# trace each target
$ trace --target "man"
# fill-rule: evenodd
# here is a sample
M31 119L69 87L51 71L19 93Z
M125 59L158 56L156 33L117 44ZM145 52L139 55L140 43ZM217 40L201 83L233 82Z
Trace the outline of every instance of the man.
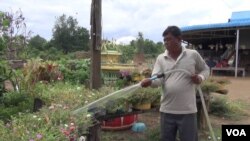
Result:
M158 86L162 86L163 90L163 94L161 98L161 104L160 108L161 116L161 141L176 141L176 135L178 130L179 136L181 141L198 141L197 124L197 120L196 115L197 111L196 102L196 95L195 84L199 84L206 79L209 75L209 69L205 62L202 58L197 51L193 50L187 49L181 46L181 33L180 29L176 26L170 26L163 32L164 44L166 49L164 53L160 54L157 58L153 69L152 76L166 72L170 70L179 69L183 69L191 73L192 77L182 72L175 72L171 74L164 76L164 78L154 80L146 79L142 80L141 85L142 87L146 87L150 86L154 87Z

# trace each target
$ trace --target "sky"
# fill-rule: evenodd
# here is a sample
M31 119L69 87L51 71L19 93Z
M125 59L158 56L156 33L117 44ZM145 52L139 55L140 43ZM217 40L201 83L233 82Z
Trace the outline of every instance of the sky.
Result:
M231 16L231 13L235 11L246 11L250 10L250 0L102 0L102 16L103 38L105 39L114 40L119 43L127 43L137 37L138 32L142 32L145 38L155 41L155 42L162 41L162 33L168 25L176 25L180 27L193 25L219 23L226 23ZM27 25L27 29L33 32L32 36L39 35L49 41L52 37L52 30L55 24L56 18L64 14L67 16L72 16L77 19L79 25L90 30L90 10L91 0L0 0L0 11L9 12L14 12L21 8Z

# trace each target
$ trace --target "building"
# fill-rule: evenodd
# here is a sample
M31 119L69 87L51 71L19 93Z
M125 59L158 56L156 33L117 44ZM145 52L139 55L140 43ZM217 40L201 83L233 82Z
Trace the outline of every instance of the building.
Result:
M239 12L233 12L230 19L225 23L206 24L202 25L197 25L182 27L181 29L183 33L183 41L188 44L188 48L193 48L197 50L207 60L211 59L215 61L215 66L211 65L211 70L226 71L235 71L235 77L237 77L239 73L245 74L245 71L250 72L250 11L241 11Z

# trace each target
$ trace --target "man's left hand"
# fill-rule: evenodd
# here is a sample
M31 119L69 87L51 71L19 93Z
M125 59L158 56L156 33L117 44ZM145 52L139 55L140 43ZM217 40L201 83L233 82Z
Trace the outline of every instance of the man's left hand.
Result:
M191 78L193 82L193 83L197 84L201 84L202 80L202 79L199 75L195 74L194 73L191 77Z

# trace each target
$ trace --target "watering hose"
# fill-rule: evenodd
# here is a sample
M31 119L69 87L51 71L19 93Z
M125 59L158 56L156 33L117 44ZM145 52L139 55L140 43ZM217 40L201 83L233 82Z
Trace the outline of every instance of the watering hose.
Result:
M217 141L216 137L215 136L214 132L212 128L211 123L209 118L207 109L205 103L204 97L201 89L199 85L197 85L198 92L200 96L202 104L202 105L204 112L208 127L209 127L209 130L212 137L213 141ZM172 70L165 72L166 73L156 75L150 78L150 80L154 80L162 77L168 74L176 72L182 72L190 76L192 75L191 73L185 70L181 69L174 69L176 70Z

